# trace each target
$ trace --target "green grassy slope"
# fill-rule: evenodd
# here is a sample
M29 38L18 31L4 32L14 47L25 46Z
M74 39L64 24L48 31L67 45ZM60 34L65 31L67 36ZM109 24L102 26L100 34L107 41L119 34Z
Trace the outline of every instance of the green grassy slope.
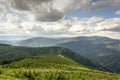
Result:
M12 62L21 60L22 59L31 57L35 56L39 56L47 54L54 54L52 53L56 54L60 54L64 56L68 57L73 60L77 62L90 68L102 70L107 70L107 69L97 64L92 63L91 61L87 59L82 56L81 56L78 54L68 49L60 47L43 47L39 48L41 47L35 48L24 47L10 46L0 46L0 63L3 64L7 64Z
M118 74L117 74L106 72L95 70L98 67L87 59L77 54L72 51L65 48L57 47L36 48L19 47L6 45L5 45L1 45L0 48L0 57L1 61L0 70L0 80L120 80L120 75ZM94 69L87 68L90 67ZM4 59L3 61L1 60Z
M34 57L26 59L16 62L11 63L6 65L2 65L0 68L0 80L118 80L120 79L120 75L118 74L116 74L105 72L92 69L89 69L86 67L77 63L74 61L64 56L56 54L52 54L50 55L46 55Z
M86 69L88 68L84 66L79 64L80 63L77 63L74 61L62 55L58 54L49 54L51 55L46 55L34 57L26 59L24 59L20 61L14 62L10 64L4 65L1 67L8 68L42 68L46 69L47 68L51 69L53 68L56 69L54 68L59 69L79 69L81 67L82 68L86 68Z
M33 69L2 69L1 72L2 70L2 74L0 74L0 80L120 80L120 76L119 74L115 74L103 72L92 70L84 70L70 71L66 70L68 71L63 70L59 71L61 70L49 70Z

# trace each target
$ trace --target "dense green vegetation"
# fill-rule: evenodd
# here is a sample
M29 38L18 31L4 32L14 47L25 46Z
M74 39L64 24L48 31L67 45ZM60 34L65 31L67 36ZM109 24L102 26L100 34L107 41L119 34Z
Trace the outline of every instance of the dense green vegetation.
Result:
M1 69L0 79L3 80L120 80L120 75L116 74L114 74L103 72L92 70L78 70L80 71L76 70L78 71L73 70L75 71L63 70L49 70L33 69L27 69L22 68L18 69Z
M34 57L26 59L21 60L16 62L13 62L9 64L3 65L0 68L0 79L11 80L118 80L120 79L120 75L119 74L115 74L101 71L89 69L86 67L66 57L61 55L52 54L50 55L46 55Z
M56 54L49 54L51 55L46 55L34 57L26 59L21 60L16 62L13 62L10 64L3 65L2 67L7 68L46 68L44 69L49 68L50 68L53 69L51 68L56 69L54 68L59 69L77 69L77 66L79 69L80 66L83 67L83 65L81 65L78 63L77 63L74 61L70 59L63 56L64 55Z
M73 60L79 63L80 64L84 65L90 68L102 70L106 70L108 71L107 69L100 65L92 63L91 61L87 59L82 56L81 56L78 54L68 49L60 47L43 47L39 48L41 47L35 48L25 47L9 46L0 46L0 63L3 64L7 64L13 62L18 61L25 58L29 58L30 57L43 55L48 54L54 54L52 53L56 54L60 54L64 56L68 57Z
M24 47L20 47L7 45L1 44L0 47L0 80L120 80L120 75L118 74L108 72L100 71L99 70L111 71L110 70L100 65L93 63L88 59L87 59L82 56L68 49L60 47L41 47L36 48ZM96 69L100 69L98 70Z

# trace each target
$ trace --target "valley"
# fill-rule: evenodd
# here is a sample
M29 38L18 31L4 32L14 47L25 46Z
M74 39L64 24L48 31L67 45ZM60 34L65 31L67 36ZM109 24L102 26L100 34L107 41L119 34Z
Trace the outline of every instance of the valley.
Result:
M51 39L47 38L41 39L41 36L39 39L37 38L33 40L28 40L22 41L21 40L19 46L18 44L19 42L13 45L14 44L0 44L0 79L11 80L60 80L118 80L120 79L119 60L119 53L120 55L119 46L119 40L109 39L110 38L94 37L81 37L71 38L55 39ZM24 45L21 44L22 42Z
M65 38L54 39L50 38L46 38L42 37L32 38L18 42L15 44L19 46L36 47L46 47L55 46L64 47L69 49L89 59L93 62L96 63L98 63L104 66L109 68L114 71L118 73L120 73L119 67L117 66L120 66L119 59L120 59L119 54L120 56L120 40L108 38L106 37L97 37L99 36L87 37L81 36L81 37ZM109 64L106 64L107 63ZM113 65L115 66L112 66ZM111 66L113 67L110 67Z

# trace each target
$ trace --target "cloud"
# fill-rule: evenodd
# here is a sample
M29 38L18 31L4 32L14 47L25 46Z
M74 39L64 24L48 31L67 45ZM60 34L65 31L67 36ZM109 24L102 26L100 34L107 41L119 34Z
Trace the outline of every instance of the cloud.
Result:
M33 0L35 1L31 0L10 0L11 5L10 3L10 5L15 8L19 10L27 10L28 11L32 9L30 8L43 4L41 3L50 2L53 0Z
M84 6L88 5L90 1L91 0L82 0L84 1L76 0L33 0L35 1L31 0L9 0L8 2L15 12L17 10L18 12L22 11L27 12L34 14L35 20L42 21L57 21L63 18L65 14L72 11L77 9L84 8ZM61 5L62 3L62 7Z
M111 5L112 7L116 7L120 8L120 0L112 0Z
M2 21L0 21L0 35L41 35L64 36L78 36L82 35L89 36L95 35L96 36L107 36L117 38L119 38L120 30L120 18L114 18L106 19L103 17L99 16L95 16L88 18L83 18L79 19L78 17L71 17L71 19L65 19L65 15L75 10L79 10L90 11L107 7L111 7L118 8L120 7L120 0L0 0L0 16L2 16ZM119 10L116 13L118 16L120 11Z
M7 10L5 6L1 1L0 3L0 18L4 17L4 16L7 12Z
M120 32L120 27L116 27L114 28L108 29L104 29L107 31L118 32Z
M109 18L111 19L107 19L104 21L96 24L98 25L94 28L97 30L102 30L102 31L115 28L118 27L120 27L120 18Z
M117 12L114 14L119 15L120 15L120 10L117 10L119 11L115 11Z
M90 18L86 18L80 19L76 17L72 17L71 19L64 19L66 18L59 20L61 21L53 22L30 22L32 21L24 22L26 21L22 22L23 21L19 20L18 16L14 16L11 14L7 14L6 19L7 17L7 22L1 22L0 25L0 35L21 35L25 36L25 35L42 36L58 36L59 34L59 38L61 36L67 37L68 36L74 37L72 36L104 36L113 38L117 38L117 39L119 38L120 30L120 18L116 18L104 19L106 18L94 16Z
M28 12L34 14L35 19L39 21L57 21L63 18L65 14L66 14L75 10L81 9L83 10L87 10L89 7L91 0L81 0L83 1L79 0L34 0L36 1L30 0L20 0L22 1L16 0L11 0L7 3L12 3L10 4L13 9L15 10ZM61 5L62 3L62 7Z
M58 21L64 18L65 14L66 14L75 10L79 10L79 9L81 10L88 11L102 8L107 7L115 7L119 8L120 6L120 0L95 0L97 1L91 0L7 0L6 3L10 5L9 7L13 8L13 11L24 12L28 12L28 14L32 14L34 15L34 19L40 21L44 21L49 22L54 21L52 22L57 21ZM61 5L62 3L62 7Z
M107 7L111 4L111 0L96 0L98 1L94 2L91 3L89 8L92 10L102 8Z
M38 10L36 10L33 12L36 15L35 18L36 20L38 20L38 21L48 21L48 22L51 22L51 21L57 21L63 18L64 16L63 13L60 12L52 8L48 10L47 9L43 9L42 12ZM41 13L43 13L41 14ZM45 7L44 7L45 8ZM41 13L40 13L41 12Z
M98 17L94 16L92 17L86 22L90 24L91 22L91 24L96 23L97 23L101 22L105 20L103 17Z
M53 5L54 8L62 12L66 13L70 12L74 10L81 9L86 9L84 8L88 7L89 4L91 0L54 0ZM61 5L62 3L62 7Z
M57 10L52 7L53 2L52 1L54 0L33 0L35 1L31 0L11 0L9 1L11 8L12 6L13 10L20 12L27 12L34 15L35 20L42 21L56 21L62 18L63 18L64 14L61 12Z
M89 9L92 10L103 8L108 7L115 7L119 8L120 6L120 0L96 0L98 1L94 1L90 4Z
M26 30L22 28L21 27L21 21L18 15L7 13L5 17L4 18L5 20L1 22L0 23L0 33L1 31L0 35L22 35L23 33L23 35L27 33L27 30Z

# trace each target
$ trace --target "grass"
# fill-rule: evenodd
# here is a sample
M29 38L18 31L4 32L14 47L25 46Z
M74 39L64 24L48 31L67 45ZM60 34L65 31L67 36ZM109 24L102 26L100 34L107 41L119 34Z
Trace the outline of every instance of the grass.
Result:
M0 80L120 80L120 75L118 74L117 74L106 72L90 69L89 69L86 67L77 63L74 61L64 56L60 55L52 54L54 55L47 55L35 57L30 58L15 62L9 64L3 65L0 68Z
M119 74L115 74L106 72L103 72L95 70L81 70L83 69L79 70L60 70L54 69L44 70L40 68L32 69L34 68L28 69L23 68L15 69L9 69L1 68L2 74L0 75L0 79L11 80L120 80L120 76Z

